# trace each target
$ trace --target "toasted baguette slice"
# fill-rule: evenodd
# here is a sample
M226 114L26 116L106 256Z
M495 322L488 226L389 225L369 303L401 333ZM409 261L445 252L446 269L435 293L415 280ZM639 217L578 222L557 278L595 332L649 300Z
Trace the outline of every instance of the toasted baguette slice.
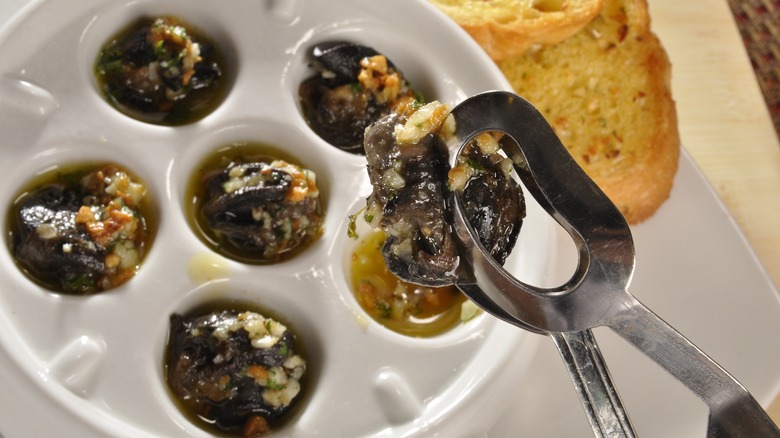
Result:
M574 158L618 207L630 223L638 223L651 216L669 195L678 164L680 144L676 111L670 88L671 67L665 50L650 29L646 0L608 0L602 13L584 29L558 45L540 48L498 64L517 92L531 102L543 113Z
M502 60L522 53L534 45L541 44L556 44L578 31L599 14L606 0L429 0L438 8L448 15L473 37L494 60Z

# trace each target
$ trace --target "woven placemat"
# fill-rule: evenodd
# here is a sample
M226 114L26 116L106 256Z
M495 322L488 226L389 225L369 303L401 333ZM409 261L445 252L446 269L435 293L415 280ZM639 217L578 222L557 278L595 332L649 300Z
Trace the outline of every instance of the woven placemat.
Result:
M779 137L780 137L780 0L728 0L745 45Z

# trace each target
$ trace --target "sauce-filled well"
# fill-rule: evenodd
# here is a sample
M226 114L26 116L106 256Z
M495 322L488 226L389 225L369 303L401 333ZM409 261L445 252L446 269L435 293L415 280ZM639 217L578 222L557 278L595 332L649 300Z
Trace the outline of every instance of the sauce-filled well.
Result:
M99 89L110 104L127 116L149 123L176 126L194 122L208 114L220 103L226 92L226 79L223 71L225 64L222 53L206 35L176 17L143 17L116 34L101 49L96 60L94 70Z
M351 282L355 296L361 307L375 320L389 329L402 334L415 337L431 337L450 330L462 321L461 316L462 306L466 299L462 293L452 286L434 288L421 286L401 281L387 269L380 248L386 238L382 230L373 230L366 233L362 233L351 256Z
M236 143L224 146L205 159L191 177L187 195L188 216L192 227L203 242L216 252L232 259L251 264L265 264L286 260L302 252L321 235L324 216L320 192L314 172L296 163L295 159L273 147L258 143Z
M60 167L41 175L24 188L10 208L8 234L11 251L18 266L30 279L52 291L78 295L97 293L123 284L134 276L151 244L154 218L145 185L117 164L80 164Z
M164 370L168 387L180 408L196 424L214 434L230 436L259 437L278 430L294 417L307 393L309 363L300 339L287 323L276 316L242 303L215 303L187 313L171 315L168 344L166 349Z

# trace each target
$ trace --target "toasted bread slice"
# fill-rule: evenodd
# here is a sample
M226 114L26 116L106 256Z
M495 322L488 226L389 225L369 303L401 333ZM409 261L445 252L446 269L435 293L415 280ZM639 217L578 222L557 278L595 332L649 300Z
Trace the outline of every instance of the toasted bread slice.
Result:
M501 69L510 81L517 93L527 99L541 111L575 159L618 207L630 223L638 223L651 216L669 195L678 164L680 144L676 111L670 88L671 66L665 51L657 38L651 31L646 0L608 0L602 13L581 31L557 45L534 49L525 54L499 63Z
M536 44L556 44L578 31L599 14L606 0L430 0L434 5L452 18L478 42L494 60L502 60L522 53Z

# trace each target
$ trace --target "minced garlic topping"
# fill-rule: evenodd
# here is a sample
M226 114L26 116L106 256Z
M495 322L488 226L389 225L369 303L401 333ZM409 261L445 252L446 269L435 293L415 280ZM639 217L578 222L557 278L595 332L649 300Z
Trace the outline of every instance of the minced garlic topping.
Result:
M448 118L449 112L449 107L437 101L433 101L420 108L409 116L405 124L396 126L394 132L396 141L400 144L412 144L419 143L425 136L438 130L445 122Z
M304 375L307 365L305 360L298 354L293 354L285 359L282 365L268 366L257 364L247 367L245 374L254 379L257 384L263 388L262 393L263 401L268 405L278 408L288 406L299 393L301 389L300 380ZM229 334L240 330L247 332L253 348L264 349L273 347L287 331L287 327L274 319L267 318L256 312L247 311L239 314L234 318L221 321L222 323L213 330L212 335L221 341L226 340ZM221 356L214 360L222 361Z
M316 176L314 172L286 162L282 160L275 160L266 168L258 172L246 174L246 170L242 167L237 166L232 168L229 172L230 179L223 183L222 187L225 193L230 194L246 187L263 187L268 181L272 179L272 170L277 169L287 174L290 179L290 188L285 195L285 200L292 202L301 202L309 198L315 198L320 194L316 184Z
M479 134L472 140L472 144L478 148L480 153L491 158L494 164L497 164L506 177L509 178L513 170L513 161L509 158L499 154L501 147L499 140L503 137L503 133L492 131L487 131ZM457 163L448 173L448 186L451 191L460 191L464 190L467 183L479 170L468 160L460 156Z
M273 168L281 170L289 174L292 178L290 190L286 194L285 199L291 202L301 202L308 198L314 198L320 195L316 183L316 176L314 172L286 162L282 160L276 160L269 165Z
M229 323L223 324L215 328L212 335L220 340L226 340L230 332L235 332L242 329L246 331L254 348L269 348L277 343L287 330L286 326L270 318L266 318L258 313L252 312L243 312L238 315L237 318L230 320Z
M382 55L374 55L376 56L364 58L360 62L361 70L358 75L358 81L364 89L371 91L379 103L393 102L397 99L401 86L401 79L398 73L391 70L388 65L386 57Z

